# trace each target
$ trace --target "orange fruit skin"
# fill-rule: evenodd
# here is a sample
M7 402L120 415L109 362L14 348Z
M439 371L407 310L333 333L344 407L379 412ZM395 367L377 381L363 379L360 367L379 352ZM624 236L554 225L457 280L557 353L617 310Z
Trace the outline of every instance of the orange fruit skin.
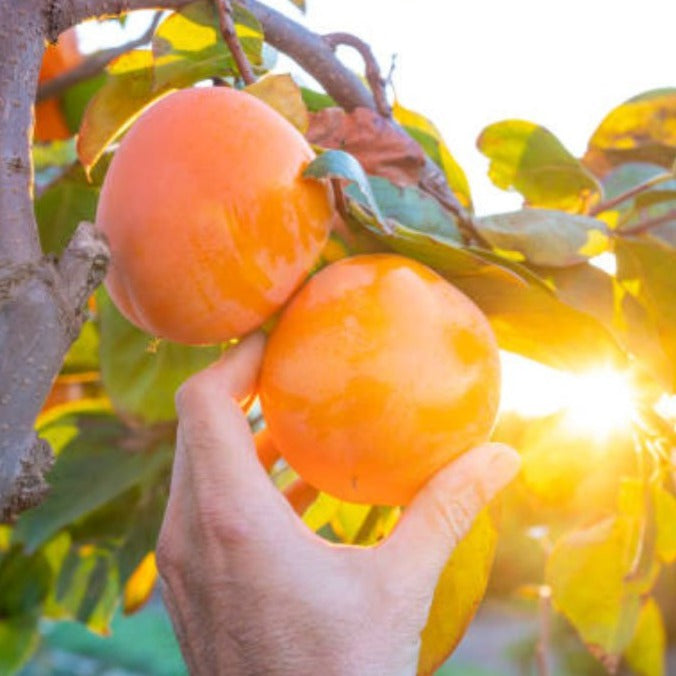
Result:
M432 270L415 261L397 255L373 254L343 259L327 267L311 278L285 309L270 338L263 361L259 393L267 425L281 455L308 483L341 499L352 502L404 506L433 474L467 449L488 439L497 413L500 385L500 371L498 345L486 318L472 301Z
M137 326L153 335L188 344L214 343L240 336L260 326L283 305L315 263L329 234L332 210L328 186L300 176L315 154L300 133L280 115L252 95L222 87L181 90L158 101L136 121L118 148L106 176L98 204L96 223L109 239L112 260L106 280L107 289L120 311Z
M47 46L44 53L38 80L40 82L49 80L71 69L81 61L75 29L70 29L60 35L56 44ZM72 134L66 123L60 103L57 99L48 99L35 104L35 117L34 140L44 142L69 138Z

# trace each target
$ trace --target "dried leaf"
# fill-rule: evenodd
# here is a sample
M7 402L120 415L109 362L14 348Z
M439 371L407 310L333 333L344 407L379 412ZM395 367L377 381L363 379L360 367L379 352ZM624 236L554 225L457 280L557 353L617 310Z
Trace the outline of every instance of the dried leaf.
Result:
M384 177L399 185L415 185L419 182L422 169L425 164L425 156L419 145L404 132L374 111L366 108L358 108L349 113L334 107L310 114L310 123L307 135L309 142L322 147L344 150L358 159L366 173Z

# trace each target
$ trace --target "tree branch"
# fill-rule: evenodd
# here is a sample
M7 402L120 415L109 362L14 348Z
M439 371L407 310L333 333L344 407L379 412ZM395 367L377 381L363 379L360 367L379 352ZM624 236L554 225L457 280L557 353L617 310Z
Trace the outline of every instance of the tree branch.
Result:
M381 115L386 118L391 118L392 114L392 110L388 102L385 87L386 81L382 78L378 64L369 45L358 37L348 33L342 32L335 32L323 36L323 38L334 51L340 45L345 45L353 48L358 51L365 63L366 69L365 74L375 100L376 108Z
M30 147L32 132L32 98L28 93L34 91L43 52L43 38L39 0L27 0L18 5L12 0L0 0L0 119L2 126L0 130L0 264L11 261L18 264L34 260L41 255L31 197L32 181L32 167L30 157Z
M46 490L43 474L51 464L51 453L48 446L37 438L33 430L34 421L50 389L54 377L60 369L65 353L78 334L85 317L86 300L102 281L108 260L107 247L92 225L84 223L80 225L58 264L50 257L19 264L0 265L0 521L8 521L18 512L40 502Z
M122 45L93 53L76 66L60 75L39 84L36 97L36 102L57 96L70 87L94 76L104 70L109 63L126 52L149 43L162 16L162 12L157 12L148 28L141 36Z
M217 8L222 35L237 65L240 74L245 83L249 85L256 82L256 77L247 56L244 51L237 35L233 15L233 8L230 0L214 0Z

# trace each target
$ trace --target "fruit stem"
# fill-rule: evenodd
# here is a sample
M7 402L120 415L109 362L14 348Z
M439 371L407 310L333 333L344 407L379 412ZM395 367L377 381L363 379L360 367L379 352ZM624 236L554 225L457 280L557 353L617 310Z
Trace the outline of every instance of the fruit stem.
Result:
M215 0L220 22L221 31L224 39L234 58L241 76L247 86L256 82L256 76L237 35L233 16L234 12L231 0Z

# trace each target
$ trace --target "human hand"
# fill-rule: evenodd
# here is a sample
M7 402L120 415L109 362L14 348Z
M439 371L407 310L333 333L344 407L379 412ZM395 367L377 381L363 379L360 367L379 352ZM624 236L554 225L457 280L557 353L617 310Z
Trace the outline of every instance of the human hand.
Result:
M164 595L190 673L214 675L357 674L361 676L415 674L420 643L437 580L455 546L467 532L478 513L518 471L519 455L501 444L485 444L470 451L435 475L408 506L392 534L375 548L331 545L309 530L269 479L258 459L247 420L238 404L253 393L264 348L263 334L254 334L223 356L219 362L188 380L177 395L179 423L171 492L157 547L158 566L164 582Z

